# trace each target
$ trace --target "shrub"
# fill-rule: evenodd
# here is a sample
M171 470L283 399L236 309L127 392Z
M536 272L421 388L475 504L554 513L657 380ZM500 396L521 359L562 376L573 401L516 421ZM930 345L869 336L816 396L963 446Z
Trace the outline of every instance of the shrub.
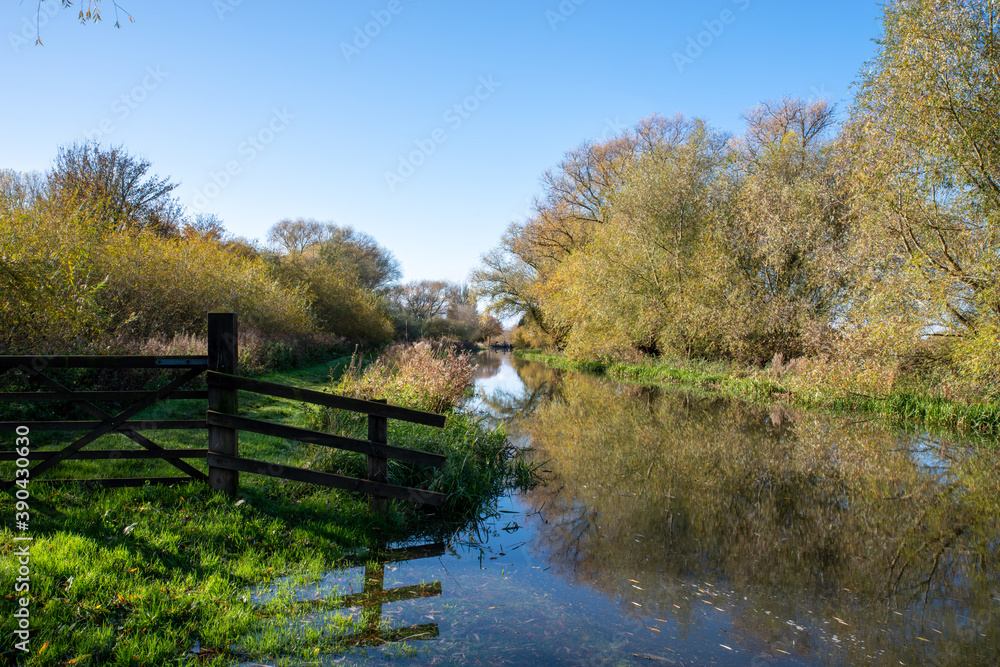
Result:
M133 236L113 235L95 259L99 271L106 276L107 284L100 296L102 307L118 333L137 338L171 335L175 333L203 333L207 324L206 312L224 307L239 313L241 326L280 335L306 335L314 328L309 312L307 297L302 290L282 286L274 279L264 261L233 254L213 241L199 238L190 240L164 239L148 232Z
M363 369L363 358L357 355L353 356L350 364L335 388L337 393L366 399L383 398L392 403L433 412L444 412L455 408L472 387L475 367L469 354L456 352L454 348L443 349L437 352L426 342L411 344L398 344L389 348L373 363Z

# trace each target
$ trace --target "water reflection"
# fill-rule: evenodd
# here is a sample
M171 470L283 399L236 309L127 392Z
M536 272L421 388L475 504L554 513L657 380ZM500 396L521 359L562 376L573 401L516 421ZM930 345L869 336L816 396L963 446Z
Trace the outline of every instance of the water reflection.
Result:
M562 371L526 361L510 352L490 352L477 354L476 390L474 398L465 405L467 409L484 413L492 417L510 422L529 415L540 405L557 397Z
M486 353L473 408L509 419L513 436L531 444L548 473L546 485L502 499L496 518L452 536L442 555L369 570L361 582L357 570L330 574L318 587L333 583L353 596L352 584L374 595L352 605L359 647L350 655L332 655L327 664L365 664L387 660L405 664L479 665L820 664L994 665L1000 661L1000 456L962 441L902 433L872 420L836 419L776 406L757 407L727 400L609 382L599 378L549 369L508 355ZM378 634L395 626L426 639L392 652L406 634ZM384 603L411 590L428 597Z
M381 550L372 557L364 560L362 573L364 584L362 592L346 594L338 600L337 607L348 610L350 615L357 618L358 631L340 638L343 644L349 646L379 646L388 642L434 638L439 636L438 623L429 623L394 627L383 623L383 608L389 603L440 596L442 592L441 582L422 583L385 589L385 566L404 561L444 556L446 546L442 543L421 546Z
M621 601L626 612L672 618L682 629L704 622L706 606L730 620L733 641L756 649L782 651L816 662L873 662L991 664L999 654L1000 578L997 536L996 456L951 443L941 444L896 433L877 423L850 423L776 407L761 409L726 400L637 391L578 374L568 374L561 380L560 400L547 402L521 423L541 457L549 460L552 471L548 484L528 492L523 499L546 519L531 547L562 576Z

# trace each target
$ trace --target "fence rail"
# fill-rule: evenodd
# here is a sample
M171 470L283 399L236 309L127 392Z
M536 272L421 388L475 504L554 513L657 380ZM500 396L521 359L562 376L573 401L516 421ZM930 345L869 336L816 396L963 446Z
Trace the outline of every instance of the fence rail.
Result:
M208 355L115 356L81 355L52 356L40 355L0 356L0 374L17 369L43 390L0 392L0 402L70 403L96 419L13 421L0 422L0 432L11 432L23 426L32 431L82 431L87 432L60 450L34 450L25 458L13 452L0 452L0 462L22 459L39 462L29 470L32 481L73 482L109 487L201 481L232 496L238 491L239 473L257 474L366 493L373 510L384 511L386 497L439 506L446 502L445 494L387 483L388 459L433 467L444 466L445 456L387 444L388 419L441 428L445 425L445 416L388 404L384 401L358 399L237 376L238 330L235 312L208 313ZM336 448L368 455L368 479L354 478L240 457L238 434L241 430L318 446ZM239 414L239 390L364 414L368 417L368 439L352 438L259 420ZM162 387L147 391L93 391L69 389L45 372L49 369L157 369L178 374ZM144 460L161 459L187 475L183 477L110 478L78 480L37 478L66 460ZM137 419L138 414L160 401L203 400L206 407L204 419ZM143 430L207 430L207 448L164 449L142 434ZM87 446L110 432L124 435L143 449L85 450ZM204 374L208 390L181 389ZM183 460L204 460L208 467L208 475ZM129 405L113 413L97 404L124 403ZM14 481L0 481L0 488L11 489Z
M446 460L444 456L387 444L387 419L392 419L437 427L444 427L445 416L391 405L382 402L351 398L210 371L207 377L210 390L235 393L240 390L268 396L297 400L306 403L367 414L369 422L368 440L352 438L267 422L211 409L206 413L209 427L235 432L241 430L360 453L368 455L368 480L238 457L238 451L221 452L210 449L207 459L210 470L209 479L218 479L219 488L228 483L224 475L235 475L241 472L264 475L369 494L371 508L384 512L384 498L395 498L437 506L443 505L448 497L444 494L387 483L387 460L392 459L435 467L442 467ZM229 404L236 404L238 399L230 395Z

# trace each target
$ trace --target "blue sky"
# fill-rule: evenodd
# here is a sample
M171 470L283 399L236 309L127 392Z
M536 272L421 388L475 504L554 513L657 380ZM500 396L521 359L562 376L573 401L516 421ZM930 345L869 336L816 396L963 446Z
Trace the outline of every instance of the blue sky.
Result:
M46 170L59 146L92 138L150 159L154 172L181 184L175 193L191 210L217 214L234 234L260 239L278 219L303 217L351 225L372 235L401 260L405 279L464 279L484 252L495 246L508 223L524 218L543 172L581 142L603 138L651 114L700 116L719 129L740 133L742 112L757 102L789 95L806 98L828 97L844 110L852 99L851 84L873 52L881 11L874 1L713 0L700 2L617 0L373 0L284 3L238 0L156 2L120 0L136 20L115 30L113 6L103 0L103 23L83 26L75 19L80 3L62 10L58 0L43 0L40 30L44 46L34 46L37 0L4 0L0 6L0 169Z

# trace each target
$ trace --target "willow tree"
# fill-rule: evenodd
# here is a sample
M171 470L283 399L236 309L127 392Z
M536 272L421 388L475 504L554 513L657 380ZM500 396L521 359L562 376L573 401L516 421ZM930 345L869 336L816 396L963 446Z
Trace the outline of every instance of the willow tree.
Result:
M706 276L714 249L709 242L713 184L723 157L726 137L709 129L702 121L676 117L662 126L670 131L656 143L647 146L624 175L609 209L607 222L593 233L584 247L562 263L552 279L553 286L544 303L553 317L573 324L567 340L567 352L578 357L629 355L637 351L653 353L669 348L689 354L704 354L714 347L706 319Z
M591 237L610 221L616 198L634 165L656 147L681 141L684 135L679 129L678 120L652 116L616 136L597 142L588 142L567 152L555 169L547 171L542 178L543 193L535 200L531 214L524 220L511 224L497 247L482 257L481 265L469 276L477 292L491 301L491 312L505 316L520 315L535 335L534 342L563 346L574 324L574 318L561 317L551 307L552 300L561 298L563 280L556 278L562 264L586 247Z
M779 352L788 358L812 351L833 319L843 313L847 275L843 259L852 217L836 158L839 145L834 135L834 109L828 102L787 98L758 105L746 112L747 131L730 145L728 178L718 197L725 204L716 208L715 241L720 249L726 307L717 320L727 339L728 355L763 362Z
M892 324L895 333L913 338L926 333L958 338L961 355L977 374L995 374L1000 325L997 243L1000 220L1000 4L1000 0L896 0L886 6L878 52L863 75L851 126L858 200L865 213L867 238L861 248L870 249L866 287L857 295L858 320L867 325Z
M306 289L311 296L313 313L320 327L330 333L365 342L384 342L390 340L393 332L384 296L399 278L399 264L390 251L380 246L371 236L348 227L306 219L285 219L273 225L268 234L268 242L276 252L272 255L273 272L284 284Z

